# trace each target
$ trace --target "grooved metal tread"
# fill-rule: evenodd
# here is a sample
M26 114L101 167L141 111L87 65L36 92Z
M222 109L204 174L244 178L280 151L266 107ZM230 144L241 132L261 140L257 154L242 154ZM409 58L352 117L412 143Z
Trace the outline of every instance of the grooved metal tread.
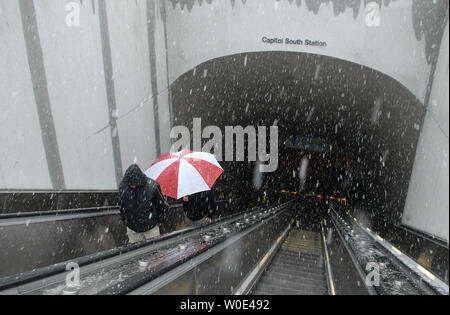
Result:
M322 245L319 233L294 229L290 233L278 252L253 290L253 295L327 295L328 291L325 270L325 266L322 253Z

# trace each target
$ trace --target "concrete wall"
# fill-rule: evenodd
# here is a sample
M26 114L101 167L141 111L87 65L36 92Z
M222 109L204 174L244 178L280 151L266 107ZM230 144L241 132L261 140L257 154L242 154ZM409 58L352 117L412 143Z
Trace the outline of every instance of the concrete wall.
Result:
M418 147L406 204L403 217L403 224L431 234L441 238L448 242L449 238L449 27L447 23L436 72L432 91L423 128Z
M103 187L112 188L115 181L114 166L112 156L107 153L112 151L110 135L106 132L95 134L98 129L108 125L109 119L103 70L100 30L98 26L98 11L95 15L92 9L86 2L82 7L80 15L81 19L79 27L70 27L66 26L65 1L44 0L35 2L37 26L39 33L51 110L55 127L58 146L66 188L79 189L90 186L99 189ZM30 51L31 59L36 52Z
M2 69L0 79L0 188L13 187L26 187L32 189L51 187L51 183L43 146L37 110L34 99L33 88L28 62L19 6L17 1L2 1L0 3L0 69Z
M389 75L400 82L422 101L426 96L430 67L427 61L426 36L417 40L417 28L427 15L424 9L414 7L414 1L408 0L389 1L381 7L379 26L368 26L366 19L371 16L371 11L364 5L365 1L353 1L353 7L342 1L329 1L315 0L305 1L271 0L267 1L253 0L242 1L212 0L204 2L200 6L198 1L182 0L171 0L172 5L168 11L168 29L171 83L182 74L202 63L215 58L240 53L262 51L292 51L331 56L364 65ZM327 47L318 47L263 43L262 37L319 40L327 43Z
M128 165L136 161L143 168L147 167L162 150L167 150L170 118L166 57L164 20L161 16L163 1L143 0L121 0L117 1L89 0L62 1L58 0L0 0L0 127L0 190L46 189L79 190L104 190L117 188L117 183ZM72 3L80 6L80 24L70 27L65 21L74 9L67 10L66 5Z

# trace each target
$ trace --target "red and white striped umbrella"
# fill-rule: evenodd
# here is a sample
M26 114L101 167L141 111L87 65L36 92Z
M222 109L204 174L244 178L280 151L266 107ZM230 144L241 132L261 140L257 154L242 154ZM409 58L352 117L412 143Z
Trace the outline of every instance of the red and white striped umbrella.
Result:
M207 153L186 150L176 153L162 155L145 173L150 178L158 182L161 187L163 194L177 200L186 196L201 192L210 190L218 178L224 171L214 156L214 155Z

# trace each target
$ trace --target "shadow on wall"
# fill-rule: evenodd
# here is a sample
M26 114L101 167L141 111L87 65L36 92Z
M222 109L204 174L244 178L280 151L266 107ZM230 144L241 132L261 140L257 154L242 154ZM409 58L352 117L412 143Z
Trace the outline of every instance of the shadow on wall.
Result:
M423 0L413 0L412 9L413 25L416 35L417 40L421 40L425 37L427 59L429 63L433 62L440 49L440 44L446 24L448 20L449 6L449 0L443 0L425 1ZM368 3L377 3L381 6L387 7L391 4L400 0L287 0L292 5L299 7L304 3L307 9L317 15L323 5L328 5L332 3L335 16L345 13L347 9L353 10L353 16L355 20L362 11L362 4L365 8ZM173 8L176 8L178 4L183 11L186 8L190 13L197 2L200 7L203 3L212 4L215 0L169 0L172 4ZM230 0L232 6L234 9L237 0ZM247 0L241 0L242 4L246 6ZM273 0L278 2L281 0Z

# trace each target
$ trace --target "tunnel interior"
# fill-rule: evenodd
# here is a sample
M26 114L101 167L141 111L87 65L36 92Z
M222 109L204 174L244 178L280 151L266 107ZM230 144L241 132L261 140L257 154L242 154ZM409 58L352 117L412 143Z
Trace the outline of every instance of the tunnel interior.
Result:
M353 63L330 57L310 54L274 51L247 53L218 58L199 65L176 80L172 85L174 125L188 126L193 133L193 118L201 118L202 128L212 125L224 130L226 126L279 126L279 165L275 172L261 174L263 185L255 187L255 162L220 162L226 171L217 184L216 190L251 202L265 195L270 201L279 198L280 190L326 195L345 195L352 204L362 206L373 216L395 222L400 222L407 193L419 136L425 113L424 107L411 92L395 80L375 70ZM313 148L301 146L304 141L319 144ZM203 144L209 139L203 139Z

